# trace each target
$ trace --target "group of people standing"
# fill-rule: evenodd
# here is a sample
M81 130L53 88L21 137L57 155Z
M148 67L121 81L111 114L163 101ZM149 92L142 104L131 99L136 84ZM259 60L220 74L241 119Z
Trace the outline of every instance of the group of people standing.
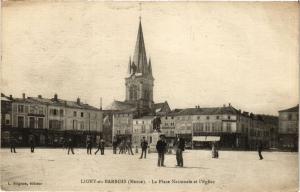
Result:
M132 143L130 139L125 140L126 139L121 140L118 144L117 140L114 147L113 145L114 150L113 148L114 154L116 154L116 149L118 146L119 150L119 154L124 154L128 153L130 155L134 155L132 149Z
M124 139L118 142L116 138L114 138L112 144L113 150L113 154L117 154L117 148L119 148L119 154L124 154L128 153L130 155L134 155L132 149L132 143L130 139ZM167 144L166 139L164 135L160 135L158 142L157 140L156 149L158 154L158 158L157 167L165 167L164 161L165 159L165 154L167 151ZM183 167L183 152L185 149L185 140L182 138L176 138L173 145L176 152L176 159L178 167ZM143 137L140 144L141 150L141 155L139 159L146 158L149 145L147 140ZM70 136L64 143L64 147L67 147L68 153L67 151L68 156L70 152L74 155L74 144L73 140ZM97 144L97 149L94 154L96 155L100 150L102 156L104 155L105 143L106 142L101 138ZM87 154L92 155L93 141L91 136L87 136L86 141ZM36 143L35 140L35 136L32 134L28 136L30 148L31 153L34 153ZM10 139L10 149L11 153L16 153L16 146L18 142L15 137L11 136ZM212 158L218 158L219 154L216 143L214 141L212 144ZM262 152L263 146L261 142L257 143L257 149L260 161L263 159ZM137 148L136 151L137 154Z
M167 151L167 143L164 135L160 135L158 142L157 140L156 148L158 155L158 161L157 166L160 167L165 167L164 161L165 159L165 154ZM183 152L185 149L185 140L182 138L176 138L173 146L176 152L176 155L177 167L183 167Z
M86 141L86 145L87 153L88 155L92 155L93 141L91 136L87 136ZM69 156L70 152L75 155L74 150L74 142L72 138L70 136L67 141L66 146L68 151L67 153ZM101 155L104 155L105 143L106 142L102 139L101 138L97 144L97 149L95 153L94 154L96 155L100 149Z
M13 136L12 136L8 139L10 139L10 149L11 153L17 153L16 150L16 146L18 142L16 138ZM35 136L32 134L30 134L28 140L29 138L29 142L30 148L31 153L34 153L36 143L35 140Z

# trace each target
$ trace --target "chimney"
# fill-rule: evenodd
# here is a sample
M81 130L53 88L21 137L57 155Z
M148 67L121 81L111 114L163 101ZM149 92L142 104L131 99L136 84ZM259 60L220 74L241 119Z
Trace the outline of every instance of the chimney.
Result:
M11 94L9 97L10 100L13 100L13 98Z
M231 107L231 103L229 103L228 106Z
M100 97L100 110L102 110L102 97Z
M25 93L23 93L22 96L23 100L25 100Z
M200 109L200 105L198 105L198 109Z
M224 105L223 103L223 107L226 107L225 103Z
M57 101L58 101L58 96L55 92L54 96L54 100Z
M42 95L38 95L38 98L41 99L42 97Z
M80 98L78 96L77 100L77 104L80 105Z

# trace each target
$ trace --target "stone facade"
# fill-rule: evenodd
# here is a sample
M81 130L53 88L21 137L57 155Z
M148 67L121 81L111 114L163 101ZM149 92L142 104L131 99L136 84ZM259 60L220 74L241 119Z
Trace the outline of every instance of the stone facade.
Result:
M34 97L26 97L24 93L22 98L16 98L12 99L11 106L12 109L11 114L11 129L5 129L6 133L13 134L20 139L20 145L27 145L28 135L30 134L34 134L38 145L61 145L62 140L66 135L75 134L77 133L82 135L82 133L89 134L93 134L96 138L96 135L101 135L102 131L102 121L103 115L101 110L83 103L82 103L78 97L77 101L70 101L59 99L56 93L52 99L42 98L42 96ZM78 135L77 142L79 145L83 145L84 138Z
M298 144L299 124L299 105L296 106L288 109L287 109L279 111L279 128L278 132L279 136L279 147L287 149L298 150Z

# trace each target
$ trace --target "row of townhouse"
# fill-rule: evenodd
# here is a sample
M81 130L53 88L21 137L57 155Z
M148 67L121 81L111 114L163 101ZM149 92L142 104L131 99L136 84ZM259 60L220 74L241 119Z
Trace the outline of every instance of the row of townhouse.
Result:
M36 137L35 139L37 144L42 146L47 145L60 145L66 136L72 136L75 141L79 145L83 145L85 138L87 134L92 134L95 138L100 136L102 132L102 121L103 115L101 110L81 102L79 98L75 101L69 101L58 98L56 93L52 99L43 98L40 94L38 97L26 97L24 93L22 98L15 98L2 96L1 103L7 103L11 106L10 110L5 110L0 113L5 114L5 121L2 121L2 127L1 131L2 135L2 144L6 145L8 143L11 136L18 138L19 142L24 145L28 144L28 137L31 133Z
M271 128L265 124L264 118L260 115L249 114L248 112L242 112L236 109L229 104L228 106L207 108L201 108L197 106L194 108L190 108L178 110L174 110L166 115L151 115L135 118L133 113L118 112L120 113L114 115L113 137L125 137L129 139L132 139L133 145L139 146L140 141L144 136L151 145L152 141L152 137L154 124L159 118L160 126L160 132L166 136L169 145L172 145L176 137L180 137L185 138L188 147L204 147L209 146L212 141L217 141L222 147L231 148L256 148L257 142L262 142L266 147L270 147L271 143Z

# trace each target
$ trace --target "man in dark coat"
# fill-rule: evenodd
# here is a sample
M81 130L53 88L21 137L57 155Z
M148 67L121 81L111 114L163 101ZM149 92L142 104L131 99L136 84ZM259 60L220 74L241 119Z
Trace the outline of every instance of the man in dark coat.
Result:
M262 149L263 147L261 142L259 142L257 148L258 150L258 154L261 161L263 158L262 153L261 155Z
M35 136L31 134L29 137L29 142L31 149L31 153L34 153L35 145Z
M147 149L148 147L148 143L145 138L144 136L143 139L141 142L141 146L142 152L140 158L141 160L143 156L144 153L144 158L146 158Z
M132 144L129 138L126 143L126 147L129 155L134 155L132 149Z
M101 151L101 155L104 155L105 141L102 139L101 139L98 144L98 148L96 152L95 151L95 156L99 150Z
M177 166L182 167L183 167L183 155L182 155L185 148L185 142L183 138L178 138L176 144L175 143L176 150L176 154Z
M73 148L73 139L70 137L68 140L68 156L70 151L71 151L73 155L74 153L75 155Z
M116 138L114 138L113 141L112 146L113 144L113 154L116 154L117 147L118 143Z
M92 140L90 136L87 136L86 144L87 148L87 154L91 154L92 148Z
M16 153L16 149L15 149L17 141L16 140L14 136L11 136L10 139L10 147L11 153Z
M158 154L158 166L161 167L159 166L165 167L164 162L164 155L166 151L166 148L167 144L164 139L164 136L162 135L160 135L159 140L157 142L156 147Z

